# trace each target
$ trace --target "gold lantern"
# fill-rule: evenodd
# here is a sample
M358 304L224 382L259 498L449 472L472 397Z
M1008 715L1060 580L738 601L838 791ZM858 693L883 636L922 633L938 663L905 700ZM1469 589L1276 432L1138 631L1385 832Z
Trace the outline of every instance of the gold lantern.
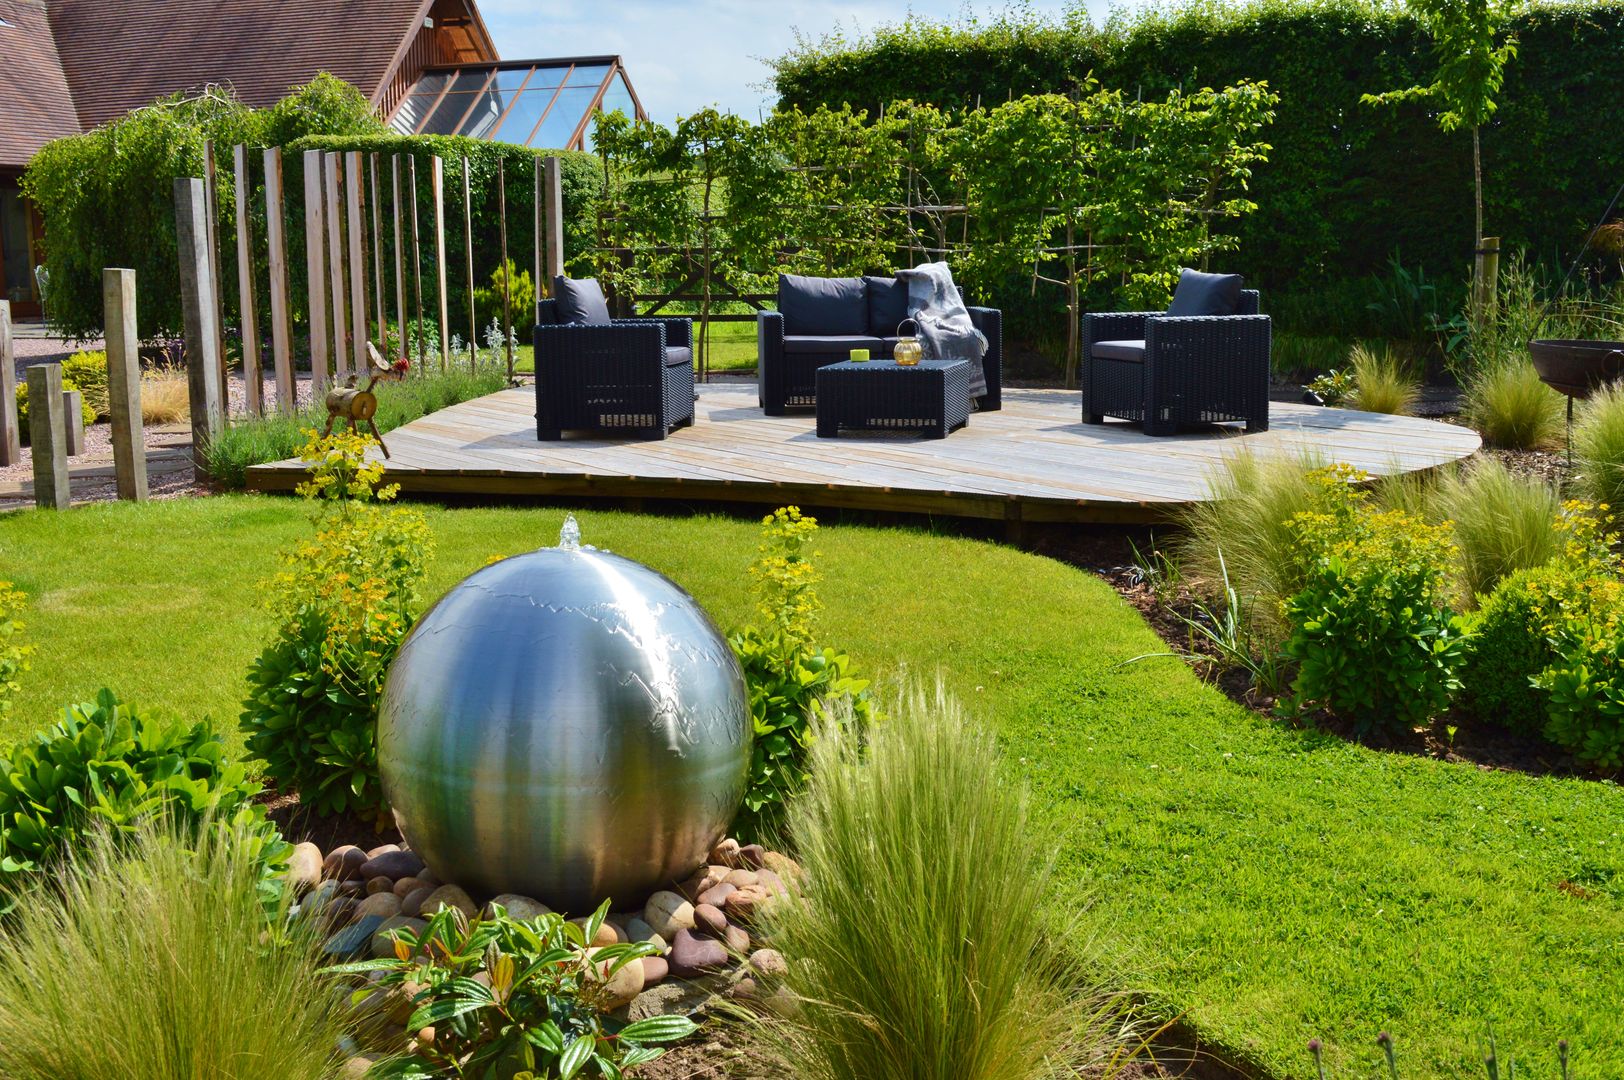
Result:
M914 366L920 363L923 353L922 345L916 334L904 334L903 329L914 321L909 318L898 325L898 339L893 350L893 359L898 366Z

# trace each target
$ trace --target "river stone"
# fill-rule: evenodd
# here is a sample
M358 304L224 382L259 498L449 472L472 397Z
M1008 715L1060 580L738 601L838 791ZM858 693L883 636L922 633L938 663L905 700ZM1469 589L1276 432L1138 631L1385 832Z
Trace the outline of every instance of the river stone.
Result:
M424 888L424 883L416 877L406 877L395 881L392 887L392 891L403 899L420 888Z
M393 882L389 877L375 876L368 879L364 891L369 896L386 891L393 892Z
M768 851L763 859L763 868L774 872L787 883L796 883L802 875L802 869L794 860L778 852Z
M662 890L650 897L643 911L643 919L658 934L670 942L679 930L690 929L695 925L693 905L677 893Z
M512 919L528 922L543 915L551 914L551 908L531 898L517 894L505 893L492 898L485 908L485 913L488 917L492 912L492 905L501 905Z
M723 938L730 953L742 956L748 952L751 944L750 937L747 931L742 927L730 924L726 927Z
M761 977L772 979L778 979L787 975L787 964L781 953L774 949L762 948L751 954L749 959L750 965Z
M738 866L738 854L740 850L740 845L736 839L724 838L711 848L709 859L710 864L718 864L733 868Z
M668 959L671 974L681 978L691 978L716 972L727 966L728 956L726 948L721 942L696 935L692 930L682 929L675 934Z
M607 1012L626 1006L644 989L645 973L643 965L636 960L628 961L611 974L610 970L614 962L607 960L601 963L595 963L591 969L591 978L600 983L606 1000L602 1004L602 1010ZM588 959L594 958L600 949L588 949Z
M730 872L724 879L724 883L732 885L737 889L743 889L758 884L759 878L755 870L739 869Z
M443 885L434 890L422 903L418 913L425 918L431 917L439 911L442 906L456 908L471 920L477 916L477 908L465 890L455 885Z
M766 852L765 848L759 844L750 844L740 848L738 854L740 864L744 869L756 870L762 866Z
M379 959L391 958L395 956L395 943L389 932L400 928L409 930L415 934L420 933L427 926L426 921L401 915L395 915L386 919L378 927L372 936L370 948L373 957Z
M386 844L378 845L366 851L367 858L370 860L384 854L403 850L401 844L387 843Z
M436 886L423 886L402 898L401 914L412 917L416 917L421 914L422 905L436 890Z
M621 943L625 940L624 932L606 920L598 926L596 937L586 943L590 947L601 947ZM586 918L573 918L567 921L581 928L585 933L589 920Z
M387 877L391 880L414 876L424 868L424 861L414 853L393 848L373 854L357 870L363 878Z
M658 956L646 956L639 959L644 972L644 988L655 986L665 979L669 973L669 965L667 960Z
M728 924L725 916L720 909L708 904L700 904L695 907L694 912L695 921L694 932L703 935L720 938L725 934Z
M364 915L351 925L335 934L324 943L322 950L324 954L335 957L344 958L358 955L366 950L372 936L385 921L385 917L381 915Z
M295 895L300 895L316 887L321 881L323 858L321 851L314 843L303 842L296 845L289 857L284 878L288 886Z
M628 940L634 942L655 942L662 953L667 946L666 943L640 915L635 915L628 919L625 925L625 930Z
M378 916L384 919L401 913L402 903L401 898L396 896L391 892L380 892L369 896L359 902L355 910L356 917Z
M348 880L357 876L360 866L367 861L366 852L354 845L344 845L329 852L323 861L323 873L327 877L342 881Z
M698 903L708 905L719 908L723 906L728 895L737 890L735 886L722 882L707 890L698 897Z
M741 888L728 896L724 904L723 910L730 920L750 921L759 909L763 909L772 897L766 887L758 884Z

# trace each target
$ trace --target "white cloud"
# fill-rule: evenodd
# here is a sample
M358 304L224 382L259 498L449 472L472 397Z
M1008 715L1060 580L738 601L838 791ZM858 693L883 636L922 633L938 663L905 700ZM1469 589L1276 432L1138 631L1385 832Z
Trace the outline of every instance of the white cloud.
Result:
M796 31L816 39L835 29L851 34L902 21L911 13L931 19L956 20L969 12L984 19L1007 9L1005 2L962 3L958 0L913 0L909 3L862 0L780 0L776 4L744 0L601 0L597 3L539 3L534 0L477 0L503 59L606 54L621 54L633 84L650 116L665 123L710 104L748 116L770 107L776 99L767 85L772 72L764 61L784 54L794 46ZM1025 7L1038 14L1057 16L1076 4L1067 0L1034 0ZM1105 13L1106 0L1088 0L1086 5L1097 20Z

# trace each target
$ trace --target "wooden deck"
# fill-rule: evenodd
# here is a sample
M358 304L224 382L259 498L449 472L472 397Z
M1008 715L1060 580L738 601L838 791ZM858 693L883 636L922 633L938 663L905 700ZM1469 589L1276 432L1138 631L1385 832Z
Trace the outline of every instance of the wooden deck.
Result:
M695 424L660 442L571 437L546 444L535 439L533 389L508 390L435 413L390 433L387 479L411 493L729 501L885 510L1034 522L1126 522L1159 520L1179 506L1206 498L1208 475L1224 456L1245 448L1264 455L1312 454L1326 461L1346 462L1376 475L1425 470L1472 455L1481 443L1470 429L1426 420L1275 402L1269 432L1243 436L1238 426L1151 440L1122 421L1095 427L1082 423L1077 392L1006 388L1003 411L973 414L969 425L941 441L893 434L817 439L811 413L770 419L757 407L755 383L719 383L700 386ZM249 469L248 487L264 491L290 491L304 475L297 460Z

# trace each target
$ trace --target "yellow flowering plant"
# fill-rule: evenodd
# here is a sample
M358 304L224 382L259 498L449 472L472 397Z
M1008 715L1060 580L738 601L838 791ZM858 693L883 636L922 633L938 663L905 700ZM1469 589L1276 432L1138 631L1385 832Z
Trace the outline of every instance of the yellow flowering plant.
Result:
M315 534L284 554L280 570L266 584L266 606L277 624L277 636L250 668L250 690L241 719L250 754L264 762L267 776L282 790L298 790L303 803L326 815L352 809L383 822L388 815L377 773L375 732L377 708L388 666L416 618L432 542L425 518L416 511L389 506L399 487L382 485L383 465L367 456L375 440L348 432L320 437L312 431L301 454L310 477L298 490L311 504Z

